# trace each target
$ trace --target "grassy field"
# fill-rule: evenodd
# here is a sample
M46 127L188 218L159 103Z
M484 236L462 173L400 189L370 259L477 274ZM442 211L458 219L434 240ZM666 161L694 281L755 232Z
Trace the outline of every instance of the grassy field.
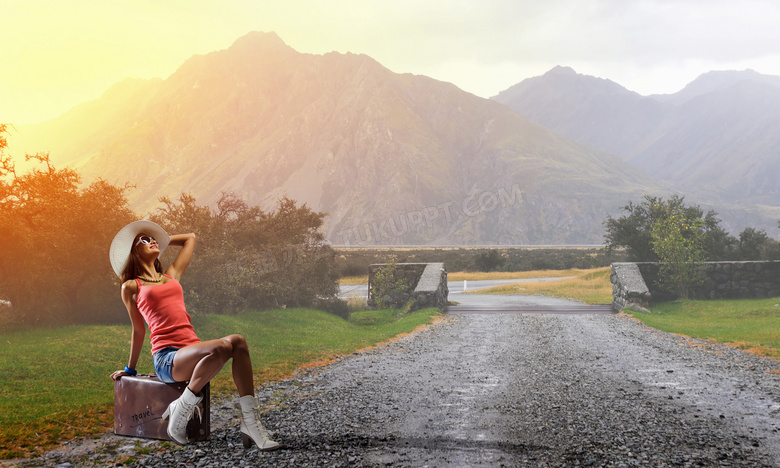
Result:
M491 288L472 291L469 293L482 294L525 294L544 295L579 300L589 304L606 303L612 303L612 286L610 282L610 267L587 270L572 269L568 270L550 270L534 272L525 272L527 278L564 277L575 276L571 278L554 281L517 283L503 285ZM482 279L519 279L523 277L498 278L479 278Z
M684 300L657 304L652 307L652 314L628 311L633 316L647 325L665 331L702 339L709 339L728 344L763 355L780 358L780 298L763 299L715 300L702 301L694 300Z
M81 326L0 333L0 459L28 456L54 446L60 439L105 432L113 426L113 382L108 375L126 365L129 352L130 325L110 326ZM432 321L438 313L434 308L399 317L395 311L367 311L354 313L349 321L321 311L303 309L286 309L248 312L237 316L222 316L212 315L194 318L194 323L201 339L207 340L235 333L243 334L249 343L256 375L256 384L290 375L297 367L327 362L336 356L350 353L361 348L369 347ZM233 388L228 365L212 382L212 394L232 394ZM141 354L138 370L142 373L153 372L148 340Z

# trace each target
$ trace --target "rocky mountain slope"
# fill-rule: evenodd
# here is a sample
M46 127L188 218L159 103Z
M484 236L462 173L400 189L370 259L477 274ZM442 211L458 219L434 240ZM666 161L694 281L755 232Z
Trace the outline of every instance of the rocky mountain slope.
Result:
M500 103L471 95L448 83L421 76L392 73L368 56L334 53L315 55L297 53L273 33L252 33L236 41L229 49L191 58L166 80L124 80L107 91L100 99L86 103L53 120L22 129L17 147L29 151L50 151L54 163L74 166L89 180L100 177L112 182L137 184L129 194L132 206L142 214L158 205L158 197L190 192L202 203L214 203L223 191L233 191L250 203L270 209L284 195L327 213L327 235L334 244L562 244L601 243L603 218L630 199L660 191L645 175L616 157L586 147L530 121Z

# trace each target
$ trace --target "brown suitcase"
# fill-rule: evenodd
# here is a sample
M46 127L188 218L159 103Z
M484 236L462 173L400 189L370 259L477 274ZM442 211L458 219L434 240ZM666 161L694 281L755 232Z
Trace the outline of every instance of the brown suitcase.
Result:
M187 382L168 384L164 383L152 375L140 375L134 376L124 376L114 382L114 428L116 434L157 439L172 440L167 433L167 427L168 421L161 418L163 414L171 402L180 397L186 387ZM190 440L197 441L207 440L210 435L210 388L208 384L202 389L203 401L197 406L201 407L202 419L198 419L198 411L195 412L187 427L187 435Z

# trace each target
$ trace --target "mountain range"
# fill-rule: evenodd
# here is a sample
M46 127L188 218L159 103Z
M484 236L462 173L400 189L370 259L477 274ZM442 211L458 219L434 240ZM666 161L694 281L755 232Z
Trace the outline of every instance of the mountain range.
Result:
M607 81L579 75L568 69L556 68L544 76L525 81L489 100L475 96L447 83L422 76L394 73L366 55L331 53L320 55L302 54L287 46L276 34L255 32L238 39L229 49L192 57L167 79L130 79L117 83L96 100L87 102L52 120L20 128L13 147L16 152L48 151L54 164L74 167L87 181L98 178L137 186L127 193L132 207L141 214L156 208L160 197L191 193L203 204L213 204L226 190L270 211L283 195L326 213L326 236L334 245L413 244L459 245L478 244L581 244L602 243L604 216L644 194L668 194L701 176L655 168L651 161L671 151L672 142L690 138L675 126L653 138L627 115L648 123L648 129L659 133L663 121L696 127L681 114L671 117L670 106L683 106L717 91L688 90L689 97L641 97ZM730 205L722 214L734 224L764 222L779 218L771 189L756 176L755 186L743 191L751 209ZM735 183L689 192L705 200L728 200L728 190L740 191ZM576 92L561 93L557 83L570 78ZM777 164L777 157L760 161Z
M734 204L780 206L780 185L775 181L780 172L780 77L763 75L751 70L739 71L714 71L702 75L678 93L667 95L640 96L611 81L578 74L570 68L556 67L544 75L526 80L500 93L493 98L541 125L593 148L613 154L657 179L669 183L674 190L718 204Z

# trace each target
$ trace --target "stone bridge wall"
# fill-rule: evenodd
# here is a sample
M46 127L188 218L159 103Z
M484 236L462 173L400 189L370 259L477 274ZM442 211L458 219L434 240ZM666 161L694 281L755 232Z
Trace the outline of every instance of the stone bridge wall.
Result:
M618 310L632 306L637 306L646 309L648 308L652 296L636 263L613 263L611 266L611 272L610 279L613 285L613 309Z
M780 261L742 261L740 262L706 262L701 265L705 275L705 281L694 290L694 297L702 299L780 297ZM661 263L641 262L637 263L612 263L613 305L617 310L632 304L647 308L651 300L658 301L674 299L670 294L663 291L657 285Z
M436 307L442 310L446 307L448 295L447 272L443 263L398 263L396 267L394 281L401 279L406 283L406 287L403 291L399 291L394 297L386 297L385 302L402 305L412 301L411 310L416 310L428 307ZM368 305L376 306L376 301L372 293L372 283L378 271L387 264L374 264L369 266Z

